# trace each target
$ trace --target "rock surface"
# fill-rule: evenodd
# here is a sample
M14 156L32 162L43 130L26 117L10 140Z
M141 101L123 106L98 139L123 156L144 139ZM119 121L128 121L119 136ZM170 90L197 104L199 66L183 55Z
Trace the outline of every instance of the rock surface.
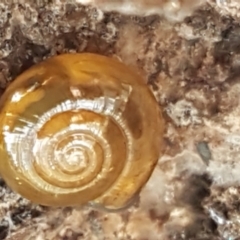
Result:
M92 52L118 58L144 76L164 112L164 116L167 122L165 137L166 150L148 183L133 206L124 211L116 213L107 213L86 207L78 208L53 209L35 205L22 198L8 189L4 182L0 181L0 239L19 240L52 240L56 239L63 240L174 240L218 240L222 239L235 240L240 239L240 163L239 159L240 151L240 70L240 38L239 15L240 3L236 0L216 0L202 1L200 5L194 3L198 1L158 1L159 6L155 7L157 1L153 1L151 6L146 5L145 1L140 1L139 11L125 12L124 8L119 9L125 1L116 1L117 5L108 7L105 1L53 1L26 1L0 3L0 88L2 92L15 77L29 67L47 57L66 52ZM149 10L154 7L154 15ZM141 16L145 13L142 9L146 10L147 16ZM179 6L174 10L170 6Z

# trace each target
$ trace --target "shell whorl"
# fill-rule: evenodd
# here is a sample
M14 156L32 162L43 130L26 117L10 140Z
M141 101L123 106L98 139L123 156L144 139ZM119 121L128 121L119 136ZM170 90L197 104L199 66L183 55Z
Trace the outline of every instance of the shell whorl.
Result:
M2 160L0 167L0 173L10 186L24 196L35 202L45 205L62 206L84 204L88 202L111 209L117 209L125 206L142 187L149 177L157 161L160 151L163 122L154 98L138 76L133 73L120 63L102 56L90 54L67 54L51 58L33 67L18 77L7 90L2 98L1 105L1 143L0 156Z

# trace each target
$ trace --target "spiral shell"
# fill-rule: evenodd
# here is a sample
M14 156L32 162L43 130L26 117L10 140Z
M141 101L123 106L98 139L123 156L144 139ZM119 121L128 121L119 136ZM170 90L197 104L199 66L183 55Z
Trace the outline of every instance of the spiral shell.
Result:
M49 206L67 206L80 205L88 203L110 209L121 209L138 193L149 178L158 160L162 145L162 139L164 124L159 108L153 96L141 78L121 63L113 59L93 54L65 54L48 59L34 66L19 76L8 88L3 95L0 102L0 174L12 189L33 202Z

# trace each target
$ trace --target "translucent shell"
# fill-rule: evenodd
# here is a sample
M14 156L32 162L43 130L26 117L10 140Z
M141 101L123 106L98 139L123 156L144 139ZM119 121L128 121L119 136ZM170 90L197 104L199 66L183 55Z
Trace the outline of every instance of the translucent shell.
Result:
M157 162L162 146L162 140L164 124L157 102L148 88L141 78L121 63L113 59L93 54L65 54L48 59L34 66L19 76L8 88L3 95L0 102L0 174L11 188L26 198L36 203L49 206L69 206L89 204L115 210L122 208L140 191L149 178Z

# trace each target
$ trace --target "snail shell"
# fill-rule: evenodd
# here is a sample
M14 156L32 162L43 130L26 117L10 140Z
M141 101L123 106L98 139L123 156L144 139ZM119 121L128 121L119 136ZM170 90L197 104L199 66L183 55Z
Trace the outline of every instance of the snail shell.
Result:
M11 188L26 198L36 203L48 206L71 206L89 203L96 206L101 206L107 209L119 209L125 206L141 189L149 178L157 162L161 149L164 124L157 102L148 88L141 78L117 60L93 54L64 54L46 60L32 67L21 75L7 88L0 101L0 174Z

